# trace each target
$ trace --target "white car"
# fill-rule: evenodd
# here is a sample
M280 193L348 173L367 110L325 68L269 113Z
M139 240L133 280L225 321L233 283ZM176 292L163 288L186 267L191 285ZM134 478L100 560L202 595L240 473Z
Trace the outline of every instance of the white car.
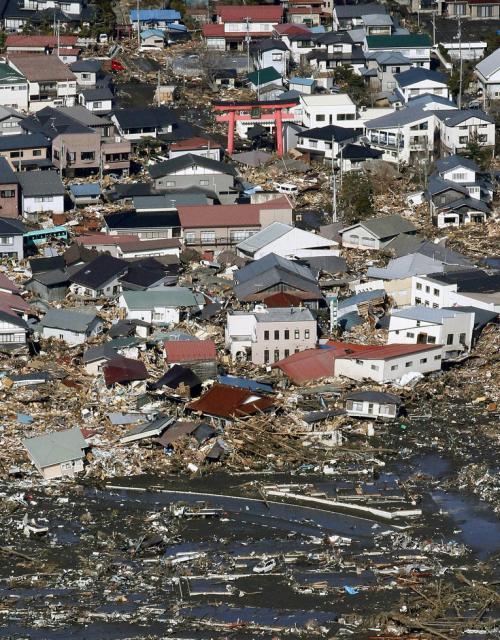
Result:
M271 559L262 560L264 561L253 567L253 572L260 574L272 572L276 568L277 564L275 559L271 558Z
M278 183L274 186L276 186L276 190L280 193L288 195L297 195L298 193L298 187L295 185L291 183Z

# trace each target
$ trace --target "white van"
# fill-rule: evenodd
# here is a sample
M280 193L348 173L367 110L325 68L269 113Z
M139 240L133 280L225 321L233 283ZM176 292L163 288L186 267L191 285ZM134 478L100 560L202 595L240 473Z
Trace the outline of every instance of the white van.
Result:
M297 195L298 193L298 187L295 185L291 183L277 183L275 186L277 191L280 193L288 195Z

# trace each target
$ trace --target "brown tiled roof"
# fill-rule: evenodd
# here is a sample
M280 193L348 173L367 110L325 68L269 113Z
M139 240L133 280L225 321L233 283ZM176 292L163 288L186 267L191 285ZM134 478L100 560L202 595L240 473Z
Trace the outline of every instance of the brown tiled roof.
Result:
M10 53L9 58L15 66L28 80L36 82L41 81L75 81L76 77L66 64L65 64L56 56L26 55L17 55Z
M6 39L6 47L17 47L21 46L26 47L53 47L57 46L58 40L57 36L45 35L27 35L9 34ZM69 35L60 35L59 40L60 47L73 47L77 41L77 36Z

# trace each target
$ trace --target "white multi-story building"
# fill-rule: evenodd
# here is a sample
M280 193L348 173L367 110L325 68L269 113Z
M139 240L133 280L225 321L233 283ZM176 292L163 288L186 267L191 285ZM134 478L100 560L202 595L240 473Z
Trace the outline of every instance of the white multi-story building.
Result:
M430 308L423 306L415 306L391 312L388 334L388 344L400 343L409 344L441 344L443 360L466 354L471 349L473 334L475 314L471 312L465 312L448 308Z
M479 62L475 67L475 76L482 90L485 97L496 100L500 99L500 48L499 48L491 54Z
M25 77L18 71L14 69L5 62L0 62L0 106L12 108L27 111L28 109L28 83Z
M311 311L306 308L267 308L263 305L257 305L252 312L238 312L228 313L225 334L226 347L230 352L233 359L243 361L249 360L254 364L263 365L276 362L298 352L315 347L317 339L317 322Z
M302 95L300 98L300 103L294 108L294 112L303 125L308 128L319 127L331 124L345 127L356 128L357 112L356 106L352 99L346 94L323 94L319 95Z

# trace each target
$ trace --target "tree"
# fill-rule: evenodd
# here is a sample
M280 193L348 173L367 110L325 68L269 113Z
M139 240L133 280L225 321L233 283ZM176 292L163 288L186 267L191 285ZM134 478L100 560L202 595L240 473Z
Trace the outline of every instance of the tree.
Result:
M374 214L373 187L370 177L364 172L352 171L344 174L340 191L339 204L343 223L350 224L369 218Z
M490 149L484 147L479 140L477 134L472 134L463 152L463 155L477 163L483 170L487 169L492 159L492 153Z
M335 68L333 74L336 84L345 90L355 103L361 105L369 105L370 101L369 90L363 77L355 72L351 66L346 66L342 65Z

